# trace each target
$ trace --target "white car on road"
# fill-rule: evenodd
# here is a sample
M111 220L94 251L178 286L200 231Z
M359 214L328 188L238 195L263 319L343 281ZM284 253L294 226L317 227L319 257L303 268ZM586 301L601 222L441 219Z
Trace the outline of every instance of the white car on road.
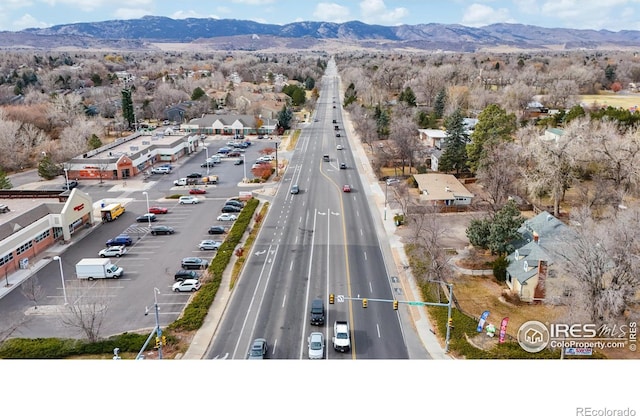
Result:
M198 246L200 250L216 250L220 247L222 243L220 241L210 240L202 240L199 244Z
M218 221L234 221L238 218L235 215L227 213L220 214L217 218Z
M181 196L179 199L179 203L182 204L198 204L200 201L197 197L193 196Z

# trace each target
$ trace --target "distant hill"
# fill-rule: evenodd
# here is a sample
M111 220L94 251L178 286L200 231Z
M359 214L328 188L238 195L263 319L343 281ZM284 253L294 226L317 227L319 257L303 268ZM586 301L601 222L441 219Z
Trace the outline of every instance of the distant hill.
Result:
M57 48L68 47L138 49L153 49L155 44L207 44L208 48L227 50L261 50L277 48L296 49L316 49L321 50L329 45L379 49L438 50L464 52L474 52L485 49L562 50L591 49L621 49L640 48L640 31L619 31L548 28L517 24L497 24L481 27L468 27L460 25L430 24L391 26L371 25L356 21L341 23L315 22L299 22L282 25L264 24L246 20L201 18L176 19L154 16L146 16L139 19L67 24L41 29L28 29L17 32L0 32L0 48Z

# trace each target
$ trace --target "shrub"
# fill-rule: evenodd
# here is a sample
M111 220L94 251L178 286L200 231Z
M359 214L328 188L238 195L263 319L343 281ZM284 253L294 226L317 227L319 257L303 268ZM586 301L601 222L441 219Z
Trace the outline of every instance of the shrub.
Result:
M493 273L496 278L500 283L506 281L506 273L509 263L509 261L505 255L501 255L496 259L492 263Z

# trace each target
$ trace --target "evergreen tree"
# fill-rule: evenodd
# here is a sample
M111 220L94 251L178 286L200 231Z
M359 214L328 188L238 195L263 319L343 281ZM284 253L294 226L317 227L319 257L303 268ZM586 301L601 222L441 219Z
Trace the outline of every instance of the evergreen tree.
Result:
M463 117L459 108L454 113L445 120L446 136L444 140L443 151L442 155L438 163L438 170L445 172L455 171L457 174L466 169L467 163L467 156L466 147L468 143L468 137L464 123Z
M284 130L287 130L291 128L291 122L293 118L293 114L292 110L285 105L280 112L279 111L277 115L278 123L278 127Z
M345 91L344 98L344 105L345 107L354 102L357 100L357 92L355 89L355 85L351 82Z
M4 170L0 168L0 189L11 189L13 186L5 171Z
M584 117L586 114L582 106L580 105L575 105L566 113L562 121L565 125L569 123L575 119L578 118Z
M200 87L196 87L193 91L191 96L191 100L196 101L198 100L206 95L204 90Z
M131 90L127 88L122 90L122 111L124 120L128 123L128 127L130 130L135 123L135 117L132 98Z
M399 99L399 101L405 102L409 107L416 107L416 97L414 93L410 87L406 87L400 94Z
M513 200L509 200L502 209L496 213L490 225L490 233L488 247L493 254L506 254L513 250L512 242L520 237L518 230L524 221L517 206Z
M92 134L88 141L88 146L91 150L100 148L103 144L99 138L96 134Z
M468 158L468 164L472 172L476 172L479 166L486 160L487 154L487 149L502 142L513 140L513 135L517 129L516 114L509 114L497 104L490 104L479 114L478 121L471 136L471 142L466 147Z
M51 160L50 156L47 155L42 159L38 165L38 175L46 180L50 180L61 174L62 170L60 166L56 164Z
M377 132L379 137L387 137L389 134L389 127L390 119L389 114L378 105L375 109L374 115L376 119Z
M445 89L444 88L440 90L435 99L434 107L434 111L435 117L440 120L443 116L447 98Z

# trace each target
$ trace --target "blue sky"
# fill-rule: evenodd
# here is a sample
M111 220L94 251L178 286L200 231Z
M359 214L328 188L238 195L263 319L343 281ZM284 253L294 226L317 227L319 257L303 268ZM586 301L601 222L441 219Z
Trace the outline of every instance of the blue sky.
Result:
M476 27L496 23L519 23L551 28L556 27L581 29L640 30L640 0L414 0L346 0L341 1L321 0L147 0L0 0L0 30L16 31L31 27L46 27L59 24L138 18L146 15L165 16L178 19L190 17L251 20L263 23L284 24L299 21L317 21L342 22L357 20L371 24L389 25L431 23L459 24Z

